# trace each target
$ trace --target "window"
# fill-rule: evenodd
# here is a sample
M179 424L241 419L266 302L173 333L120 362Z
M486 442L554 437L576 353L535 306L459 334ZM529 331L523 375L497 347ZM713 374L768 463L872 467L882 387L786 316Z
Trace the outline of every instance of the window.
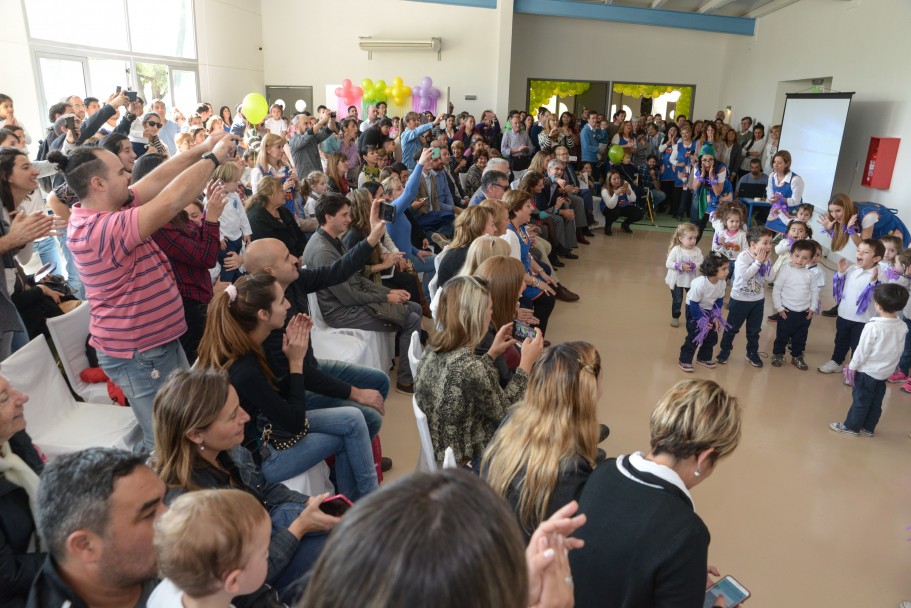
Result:
M84 62L78 59L68 59L48 56L50 57L40 57L39 64L43 86L47 103L46 108L55 103L63 100L72 95L86 96Z
M164 56L196 59L195 32L192 0L158 0L151 2L144 0L126 0L130 22L130 37L133 52Z
M129 50L127 35L126 9L123 0L93 0L90 5L81 6L69 0L24 0L30 37L59 43L89 46L98 46L118 50Z

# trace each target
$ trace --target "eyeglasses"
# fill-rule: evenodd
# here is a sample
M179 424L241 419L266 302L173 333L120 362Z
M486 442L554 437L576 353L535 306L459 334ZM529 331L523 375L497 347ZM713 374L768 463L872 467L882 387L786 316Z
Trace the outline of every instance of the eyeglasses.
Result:
M507 185L496 183L494 184L492 184L490 185L501 189L505 191L507 189Z
M161 128L164 124L153 121L148 121L146 124L151 127L157 128Z

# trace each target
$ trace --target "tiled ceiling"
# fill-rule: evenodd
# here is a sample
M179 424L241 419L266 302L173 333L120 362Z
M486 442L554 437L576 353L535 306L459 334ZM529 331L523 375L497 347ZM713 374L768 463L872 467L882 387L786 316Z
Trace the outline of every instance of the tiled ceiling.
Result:
M592 4L606 4L618 6L655 9L736 17L746 17L755 18L763 16L792 4L800 0L572 0L578 2L584 2Z

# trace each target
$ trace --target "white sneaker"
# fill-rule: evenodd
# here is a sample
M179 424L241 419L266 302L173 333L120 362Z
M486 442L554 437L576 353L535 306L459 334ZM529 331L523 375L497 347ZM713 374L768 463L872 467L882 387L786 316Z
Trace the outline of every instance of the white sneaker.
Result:
M899 608L911 608L911 600L905 600L900 603Z
M819 372L828 374L835 373L842 373L843 369L842 365L837 363L833 360L830 360L818 368Z

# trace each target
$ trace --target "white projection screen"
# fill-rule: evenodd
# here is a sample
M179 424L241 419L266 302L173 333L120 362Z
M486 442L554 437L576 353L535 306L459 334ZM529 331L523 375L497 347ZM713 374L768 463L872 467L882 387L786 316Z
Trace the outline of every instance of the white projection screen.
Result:
M831 195L848 112L853 93L828 93L808 94L798 93L787 95L782 124L782 133L778 150L787 150L792 156L792 170L804 179L805 188L803 196L804 202L813 204L817 212L823 212Z

